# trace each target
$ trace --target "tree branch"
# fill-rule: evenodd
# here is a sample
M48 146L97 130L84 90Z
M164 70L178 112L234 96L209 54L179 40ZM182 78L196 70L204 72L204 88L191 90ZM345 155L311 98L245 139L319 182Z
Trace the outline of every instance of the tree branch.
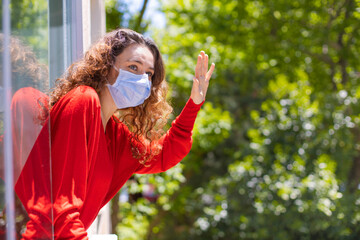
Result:
M116 228L118 224L120 221L118 214L119 212L119 202L120 190L113 198L111 201L111 231L112 233L116 233Z
M135 29L134 30L138 32L139 32L141 28L141 24L145 11L147 6L148 0L144 0L142 8L140 12L140 16L139 14L135 27Z
M345 3L345 10L344 25L341 30L338 36L338 40L337 43L339 47L340 51L340 56L338 64L340 65L342 77L342 83L345 84L348 80L348 75L346 71L347 62L343 54L345 50L343 39L345 32L345 26L350 16L350 13L352 9L353 4L353 0L347 0Z
M354 193L358 188L360 181L360 153L359 155L354 157L352 163L348 176L348 190L350 193ZM360 129L357 127L355 127L353 132L356 137L356 142L359 142L360 140Z

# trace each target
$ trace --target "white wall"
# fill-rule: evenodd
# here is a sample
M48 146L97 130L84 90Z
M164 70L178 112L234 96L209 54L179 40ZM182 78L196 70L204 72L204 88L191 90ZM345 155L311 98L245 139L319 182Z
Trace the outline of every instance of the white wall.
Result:
M105 34L106 30L106 25L105 0L82 0L82 5L83 27L83 46L84 52L87 51L91 44L97 41L101 37Z

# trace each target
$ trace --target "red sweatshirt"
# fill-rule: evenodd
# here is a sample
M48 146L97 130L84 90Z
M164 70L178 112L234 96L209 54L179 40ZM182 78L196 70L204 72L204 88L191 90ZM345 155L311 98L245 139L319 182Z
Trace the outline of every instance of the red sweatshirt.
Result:
M162 151L150 162L150 166L146 167L133 157L129 140L130 132L126 126L112 117L107 124L105 134L101 118L101 109L98 95L92 87L81 86L71 91L57 102L52 109L50 115L51 147L49 143L49 124L47 123L42 130L32 150L15 187L17 193L29 214L30 220L27 224L27 230L23 235L23 239L39 239L50 238L53 226L55 239L88 239L86 230L91 224L100 210L119 190L130 177L135 173L145 174L162 172L174 166L186 156L191 148L192 140L191 136L194 122L201 105L197 105L190 99L179 116L173 121L172 126L159 142L163 145ZM51 151L51 161L49 161Z

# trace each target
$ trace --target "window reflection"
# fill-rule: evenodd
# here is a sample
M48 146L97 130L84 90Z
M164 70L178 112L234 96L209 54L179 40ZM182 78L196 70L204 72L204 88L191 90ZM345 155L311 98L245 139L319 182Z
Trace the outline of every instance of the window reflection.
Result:
M12 79L12 94L11 107L12 129L3 129L3 112L4 102L0 102L0 124L1 128L0 145L0 192L1 196L0 201L0 239L5 238L6 230L6 219L4 205L4 178L3 139L4 133L8 131L12 134L14 177L14 181L16 188L16 192L24 204L25 208L28 208L30 198L36 201L36 197L32 195L29 199L29 192L33 192L31 188L32 184L19 181L19 176L24 173L23 168L28 165L35 164L26 162L34 146L34 144L47 120L48 116L48 97L44 92L47 88L48 70L46 65L40 63L36 57L30 46L26 45L19 37L11 36L10 41L10 51ZM29 217L21 203L18 197L15 202L16 226L17 239L25 229L25 225L28 221ZM46 171L48 178L43 180L49 190L50 179L49 172L49 158L38 164L31 166L31 170L27 167L27 171ZM2 55L4 49L3 42L4 36L0 33L0 54ZM41 147L49 148L48 144ZM49 193L42 193L48 196L49 200ZM0 90L3 88L1 83Z

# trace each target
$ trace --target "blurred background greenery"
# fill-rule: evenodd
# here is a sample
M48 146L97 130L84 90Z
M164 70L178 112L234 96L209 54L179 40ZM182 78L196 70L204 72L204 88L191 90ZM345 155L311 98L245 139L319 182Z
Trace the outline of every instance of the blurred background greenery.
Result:
M360 239L360 198L359 194L360 168L360 78L360 41L360 0L182 0L160 1L157 12L149 10L149 1L126 1L106 0L107 28L128 27L152 37L160 47L166 63L167 79L171 87L171 100L174 107L174 117L180 112L189 96L196 57L201 50L205 50L216 64L216 70L211 81L206 103L199 114L194 131L194 141L192 151L181 164L163 174L135 176L112 202L113 230L117 232L120 239L349 239ZM154 20L156 14L162 14L165 22ZM134 2L140 2L134 12ZM152 197L145 195L150 190Z

